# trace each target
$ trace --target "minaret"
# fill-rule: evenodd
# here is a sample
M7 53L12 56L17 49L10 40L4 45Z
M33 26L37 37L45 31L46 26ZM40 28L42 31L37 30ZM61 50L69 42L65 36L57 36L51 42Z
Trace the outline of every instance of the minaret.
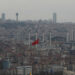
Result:
M69 42L69 32L67 32L66 37L66 42Z
M51 37L52 39L52 33L50 31L50 48L52 46L52 42Z
M30 32L29 35L29 49L30 47L30 40L31 42L30 37Z
M43 33L43 44L45 40L45 33Z
M73 42L74 38L74 30L72 28L71 35L71 39Z
M38 36L37 32L35 35L36 35L36 41L38 39L37 35ZM37 49L37 45L36 43L36 47Z

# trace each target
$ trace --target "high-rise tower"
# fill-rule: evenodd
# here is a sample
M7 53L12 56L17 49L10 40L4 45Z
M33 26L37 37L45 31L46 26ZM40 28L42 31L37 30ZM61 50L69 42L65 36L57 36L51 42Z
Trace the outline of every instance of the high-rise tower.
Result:
M16 14L16 20L18 23L18 18L19 14L17 12Z
M2 13L2 18L1 16L3 22L4 20L5 22L5 13Z
M57 18L57 17L56 13L53 13L53 23L56 24Z

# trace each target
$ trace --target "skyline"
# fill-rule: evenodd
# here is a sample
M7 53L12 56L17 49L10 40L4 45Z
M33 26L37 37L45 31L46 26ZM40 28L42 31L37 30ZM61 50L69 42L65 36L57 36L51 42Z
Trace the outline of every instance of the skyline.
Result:
M73 0L62 0L64 1L60 0L5 0L7 1L3 0L0 0L0 14L5 13L6 13L6 19L16 19L15 14L17 11L19 14L19 20L26 20L31 19L31 20L46 19L52 19L53 17L52 13L53 14L55 11L57 15L57 22L75 22L75 12L74 8L75 4L74 6L75 1ZM1 19L1 14L0 17Z

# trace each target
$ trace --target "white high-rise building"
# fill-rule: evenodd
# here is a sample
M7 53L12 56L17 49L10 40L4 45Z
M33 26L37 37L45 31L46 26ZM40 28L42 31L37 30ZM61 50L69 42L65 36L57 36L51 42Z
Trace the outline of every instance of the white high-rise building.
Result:
M53 23L56 24L57 18L57 17L56 13L53 13Z
M5 21L5 13L2 13L2 18L1 16L2 21Z

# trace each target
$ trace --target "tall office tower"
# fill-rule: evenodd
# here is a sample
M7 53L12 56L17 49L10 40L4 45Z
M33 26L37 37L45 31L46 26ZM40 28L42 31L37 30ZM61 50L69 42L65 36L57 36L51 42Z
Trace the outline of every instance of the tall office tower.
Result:
M19 14L17 12L16 14L16 20L18 23L18 18Z
M2 21L5 21L5 13L2 13Z
M57 18L57 17L56 13L53 13L53 23L56 24Z

